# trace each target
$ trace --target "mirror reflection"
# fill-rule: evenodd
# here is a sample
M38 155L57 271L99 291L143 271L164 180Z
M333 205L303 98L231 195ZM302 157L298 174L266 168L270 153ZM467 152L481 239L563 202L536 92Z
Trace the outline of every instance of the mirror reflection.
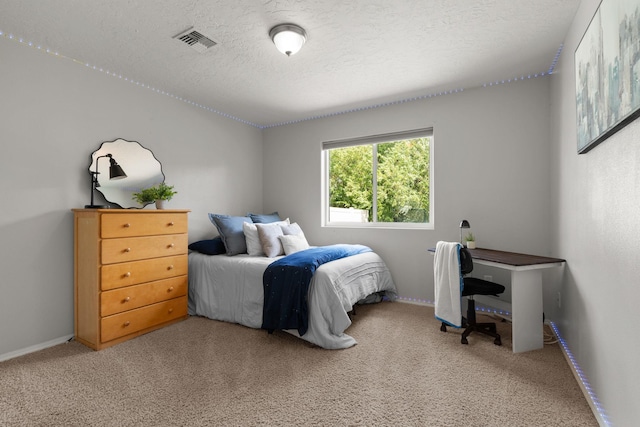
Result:
M110 179L109 162L103 159L99 162L97 179L98 183L97 190L102 194L108 203L124 208L140 208L145 207L132 199L132 194L141 190L164 182L165 177L162 171L162 166L151 151L137 142L120 139L114 141L103 142L98 150L94 151L91 156L91 163L88 171L92 173L96 171L96 162L99 157L109 155L126 173L126 179Z

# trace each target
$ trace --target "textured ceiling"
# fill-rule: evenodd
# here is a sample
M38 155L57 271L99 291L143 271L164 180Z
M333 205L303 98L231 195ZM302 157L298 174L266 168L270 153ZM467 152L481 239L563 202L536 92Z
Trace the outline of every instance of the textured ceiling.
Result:
M57 51L60 55L116 73L221 113L263 127L459 89L467 89L487 83L549 72L581 0L190 0L0 0L0 29L5 37L12 36ZM281 54L268 37L269 29L278 24L290 22L300 25L307 31L308 39L300 52L290 57ZM172 37L191 27L219 43L201 54Z

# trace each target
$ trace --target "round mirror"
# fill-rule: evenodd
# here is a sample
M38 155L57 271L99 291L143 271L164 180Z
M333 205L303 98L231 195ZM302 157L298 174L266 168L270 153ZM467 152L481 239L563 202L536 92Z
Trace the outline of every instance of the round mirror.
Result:
M91 156L91 163L88 171L93 175L97 172L97 189L104 197L107 202L123 208L140 208L145 207L134 200L132 194L141 190L164 182L165 177L162 171L162 166L151 151L145 148L137 142L120 139L114 141L103 142L98 150L94 151Z

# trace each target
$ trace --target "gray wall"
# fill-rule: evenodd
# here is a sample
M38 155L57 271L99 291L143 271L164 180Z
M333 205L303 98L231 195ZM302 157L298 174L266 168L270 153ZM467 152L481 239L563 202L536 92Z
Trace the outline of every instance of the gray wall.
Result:
M71 209L89 203L89 155L104 141L122 138L139 141L159 157L168 180L179 192L169 207L190 209L190 241L216 234L206 218L206 212L243 213L248 210L278 210L301 224L312 243L355 242L369 244L387 259L403 296L420 299L433 298L432 266L426 250L441 239L457 240L459 219L468 218L481 246L567 258L567 267L545 280L545 311L557 324L615 426L632 425L640 416L636 402L640 392L638 355L640 343L632 330L640 318L634 304L640 268L636 255L639 205L640 122L636 121L586 155L576 155L573 53L600 0L583 0L567 39L554 76L466 92L260 131L84 67L0 37L0 139L2 146L0 177L3 186L0 228L3 243L0 309L0 360L73 335L73 250ZM320 145L323 140L433 126L435 131L435 229L419 231L321 229L320 224ZM554 294L562 292L562 308L557 307Z
M190 209L190 240L217 234L205 215L211 211L241 213L262 208L262 137L259 130L90 69L70 60L54 56L0 37L0 140L3 146L0 161L0 179L3 199L0 209L0 233L2 237L0 317L0 360L50 344L73 335L73 219L71 210L89 203L90 193L89 156L102 142L121 138L137 141L153 151L162 164L166 179L179 192L166 207Z
M568 262L561 290L563 303L558 318L558 325L571 350L588 377L614 426L638 425L640 417L640 366L638 359L640 344L636 327L640 322L640 313L637 302L640 271L638 235L640 230L640 120L636 120L587 154L577 155L574 61L573 54L601 0L583 0L564 43L564 49L552 80L551 163L553 188L552 233L554 254L566 258Z
M459 220L468 219L480 246L545 255L550 254L549 217L550 207L549 146L549 81L546 77L508 84L465 91L460 93L269 129L264 131L264 205L266 211L275 210L301 224L311 244L323 244L341 242L367 244L382 255L392 272L401 296L421 300L433 300L433 260L426 250L434 246L438 240L459 240ZM323 141L426 127L434 127L434 182L435 230L351 229L321 228L321 145Z

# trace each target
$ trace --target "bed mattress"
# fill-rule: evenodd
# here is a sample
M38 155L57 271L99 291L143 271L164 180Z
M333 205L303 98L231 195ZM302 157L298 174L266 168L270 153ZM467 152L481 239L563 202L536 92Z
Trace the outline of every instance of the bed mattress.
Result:
M356 344L356 340L344 332L352 324L348 314L354 304L372 294L384 291L390 300L396 298L396 288L390 272L381 257L374 252L368 252L329 262L320 266L314 275L310 284L308 297L309 319L309 328L301 338L324 348L331 349L347 348ZM270 258L257 256L241 255L232 256L222 255L213 256L192 252L189 256L189 314L203 316L212 319L236 323L253 328L261 328L262 322L264 294L263 289L263 273L270 263L283 257ZM293 334L300 337L296 330L287 330Z

